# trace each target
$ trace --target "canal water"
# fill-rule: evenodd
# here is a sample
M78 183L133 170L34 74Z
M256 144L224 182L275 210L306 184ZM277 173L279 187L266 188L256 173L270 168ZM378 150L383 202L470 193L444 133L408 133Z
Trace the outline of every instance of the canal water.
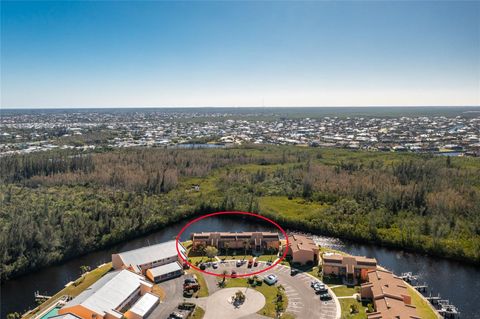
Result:
M409 271L419 275L421 283L426 282L435 294L440 293L443 298L448 299L461 310L461 318L480 318L478 307L480 303L480 268L475 266L453 261L371 245L357 244L330 237L316 236L316 241L324 246L344 251L351 254L376 258L379 264L398 274ZM27 275L3 283L1 287L1 318L5 318L8 313L16 311L22 312L35 307L34 292L38 291L42 294L51 295L63 288L65 284L79 277L80 273L80 266L87 265L93 267L111 260L111 254L171 240L175 238L187 221L184 221L145 236L130 240L112 247L85 255L58 265L47 267ZM182 235L182 240L186 240L191 232L208 231L276 231L275 226L242 217L217 216L204 219L190 226Z

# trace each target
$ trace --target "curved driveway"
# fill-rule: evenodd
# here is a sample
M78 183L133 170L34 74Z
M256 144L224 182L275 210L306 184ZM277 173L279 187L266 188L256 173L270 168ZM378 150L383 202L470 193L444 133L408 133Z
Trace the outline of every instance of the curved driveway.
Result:
M290 268L280 264L265 273L259 274L261 276L273 273L278 277L278 283L284 287L288 298L288 306L286 312L295 315L296 318L301 319L321 318L324 319L335 319L340 318L341 309L338 300L333 292L330 293L334 299L327 301L321 301L310 286L311 281L316 278L301 272L294 276L290 276ZM257 271L267 267L265 262L259 262L258 266L251 269L247 268L246 264L240 267L236 267L235 261L228 261L224 263L219 263L219 267L216 269L209 268L209 271L221 274L225 270L229 271L234 270L239 274L249 273L253 270ZM213 276L205 275L210 292L217 290L216 284L218 279Z

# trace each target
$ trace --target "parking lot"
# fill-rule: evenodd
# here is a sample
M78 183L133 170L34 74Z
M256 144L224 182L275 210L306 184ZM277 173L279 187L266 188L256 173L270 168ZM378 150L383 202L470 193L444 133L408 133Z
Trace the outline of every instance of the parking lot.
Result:
M340 318L340 306L334 294L330 291L333 298L328 301L322 301L310 286L311 282L316 279L305 273L301 272L291 277L291 270L288 266L278 265L272 269L259 275L261 277L271 274L275 274L278 279L278 284L282 285L288 298L288 306L286 312L293 314L297 319L309 319L314 318L331 319ZM159 305L157 309L148 317L162 319L167 318L169 313L174 310L178 303L183 301L182 292L182 287L183 277L182 277L159 284L164 288L167 295L165 302ZM246 263L238 268L235 261L229 261L218 264L217 270L209 267L207 271L222 274L225 270L230 274L233 269L239 274L244 274L263 269L268 267L265 262L259 262L257 267L248 268ZM210 296L220 289L217 285L219 278L209 275L203 274L208 287ZM206 315L215 311L214 304L207 303L207 298L192 298L187 300L199 304L206 311ZM264 317L259 315L254 315L259 318Z

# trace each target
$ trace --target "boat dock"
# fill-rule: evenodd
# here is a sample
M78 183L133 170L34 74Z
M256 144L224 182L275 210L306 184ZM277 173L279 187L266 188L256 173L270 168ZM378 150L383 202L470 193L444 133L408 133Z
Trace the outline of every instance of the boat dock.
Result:
M427 283L419 284L419 275L416 275L411 272L406 272L401 274L400 278L411 285L416 290L421 293L424 297L436 310L443 318L448 319L460 319L460 313L458 309L446 299L442 299L439 293L436 296L432 295L432 291L428 291L429 288ZM427 296L427 291L429 293Z

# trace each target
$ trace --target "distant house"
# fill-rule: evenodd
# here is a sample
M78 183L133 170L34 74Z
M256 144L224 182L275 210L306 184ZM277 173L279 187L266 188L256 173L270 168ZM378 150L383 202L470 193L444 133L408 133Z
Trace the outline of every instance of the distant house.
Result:
M297 263L304 264L311 263L315 265L318 264L319 247L313 240L313 239L302 235L294 234L289 236L288 237L288 248L287 255L291 258L292 262Z
M176 240L166 242L116 254L112 254L112 264L114 269L129 269L139 274L148 275L147 271L151 269L149 278L153 276L158 282L160 277L152 275L154 273L160 273L160 270L153 270L157 267L160 267L166 265L171 265L168 267L162 267L162 272L166 269L171 269L173 273L164 273L160 276L164 280L178 276L178 268L181 267L179 263L184 263L178 255L176 247ZM186 250L179 242L178 245L179 250L185 260L188 258L185 256Z
M279 234L274 232L203 232L199 233L192 233L191 238L193 247L196 248L199 246L213 246L219 249L245 249L246 246L255 251L261 251L268 249L278 250L280 247L280 241Z
M361 295L362 299L368 299L373 301L375 312L367 314L367 319L383 319L387 318L410 319L420 319L421 317L417 314L416 307L412 305L411 297L408 291L407 286L404 281L388 271L378 269L367 272L367 278L368 282L361 285Z
M377 268L377 264L376 259L372 258L368 258L360 256L346 256L338 254L324 254L322 257L322 267L324 275L332 275L349 277L354 278L358 278L364 281L367 279L367 274L368 272Z
M153 285L144 279L144 277L129 270L121 270L108 273L76 297L70 301L58 311L58 315L64 315L64 318L70 318L75 319L70 314L85 319L97 318L98 319L119 319L125 317L131 319L145 318L159 302L159 298L150 293Z

